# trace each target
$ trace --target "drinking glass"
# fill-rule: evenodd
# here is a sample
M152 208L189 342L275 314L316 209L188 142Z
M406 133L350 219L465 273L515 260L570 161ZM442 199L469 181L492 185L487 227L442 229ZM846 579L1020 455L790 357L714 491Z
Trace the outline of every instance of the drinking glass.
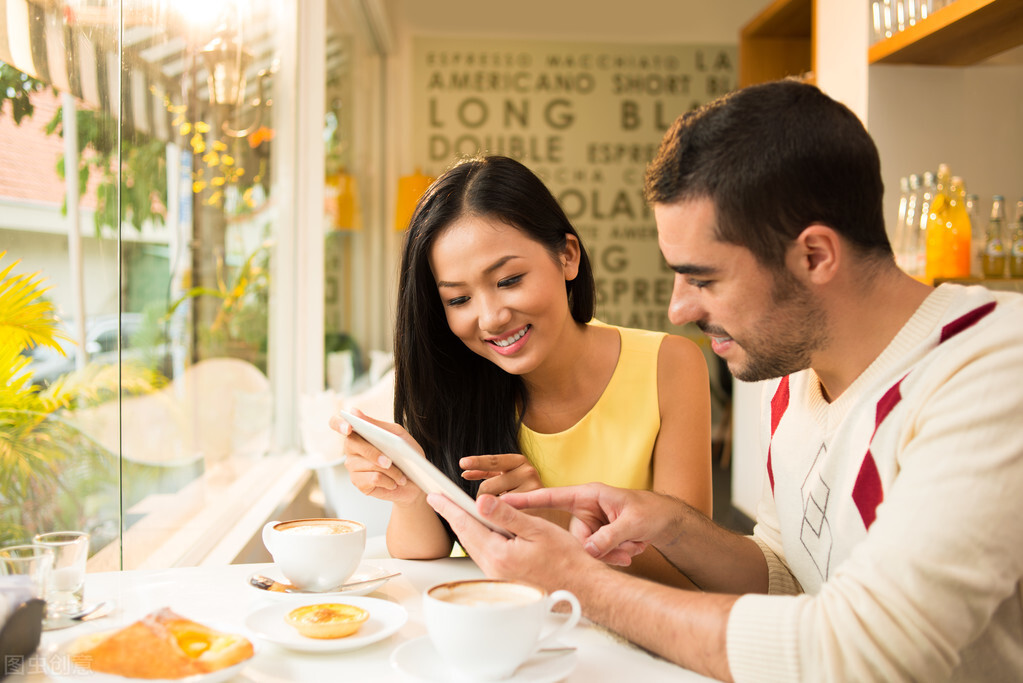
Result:
M47 620L49 621L80 612L83 606L84 588L89 545L89 534L81 531L56 531L36 535L33 540L35 544L51 549L53 556L53 567L46 586Z
M54 561L54 554L51 548L36 544L26 544L0 548L0 574L26 577L34 598L45 599L46 587Z

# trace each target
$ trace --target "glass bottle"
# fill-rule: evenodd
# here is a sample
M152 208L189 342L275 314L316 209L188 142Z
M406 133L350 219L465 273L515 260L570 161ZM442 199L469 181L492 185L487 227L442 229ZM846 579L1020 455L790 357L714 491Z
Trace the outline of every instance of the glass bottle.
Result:
M971 265L975 251L973 247L972 234L974 222L968 212L966 187L963 177L953 175L950 188L950 220L953 232L952 245L954 255L952 260L954 264L950 277L965 278L971 277Z
M982 263L983 277L988 278L1001 278L1005 276L1006 268L1006 249L1004 233L1005 214L1004 207L1004 197L1000 195L994 195L990 217L986 230Z
M966 278L970 272L970 225L965 206L965 187L961 177L951 177L948 165L942 163L939 167L937 188L932 202L926 230L926 280L933 283L935 279Z
M893 4L893 0L882 0L882 38L891 38L895 30L894 23L895 17Z
M982 219L979 198L978 194L968 193L966 197L965 204L971 227L971 242L970 253L971 257L970 270L970 278L983 278L982 260L985 246L985 233L981 231Z
M900 178L900 194L896 225L893 237L891 241L897 265L904 270L906 269L907 220L907 209L910 192L909 183L909 178L905 176Z
M1009 273L1012 278L1023 278L1023 197L1016 203L1015 219L1012 232L1010 253L1009 254Z
M917 254L920 248L919 209L921 198L921 178L919 174L911 174L908 179L909 185L909 193L907 199L905 215L905 229L902 242L898 247L900 252L896 255L901 257L900 265L906 273L915 276L922 275L922 271L919 271Z
M907 273L921 280L925 280L926 258L926 231L934 195L936 190L936 178L934 172L926 171L923 176L918 203L918 211L915 236L912 242L912 269Z
M907 27L914 25L920 20L920 0L903 0L905 8L906 20Z
M871 43L875 43L884 38L882 11L882 4L881 0L872 0L871 5L871 18L872 22L871 39Z

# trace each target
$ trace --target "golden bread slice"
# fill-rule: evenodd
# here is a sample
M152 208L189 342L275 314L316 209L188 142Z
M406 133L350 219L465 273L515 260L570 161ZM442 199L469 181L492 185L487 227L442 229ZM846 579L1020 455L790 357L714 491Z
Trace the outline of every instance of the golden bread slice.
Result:
M253 657L254 651L251 642L241 635L220 632L181 616L167 608L163 608L120 630L83 637L74 643L70 652L71 658L78 666L96 671L134 678L153 679L177 679L219 670L239 663Z
M301 635L312 638L325 639L341 638L354 634L369 619L369 612L353 605L336 603L325 603L303 606L290 611L285 617L286 623L296 628Z

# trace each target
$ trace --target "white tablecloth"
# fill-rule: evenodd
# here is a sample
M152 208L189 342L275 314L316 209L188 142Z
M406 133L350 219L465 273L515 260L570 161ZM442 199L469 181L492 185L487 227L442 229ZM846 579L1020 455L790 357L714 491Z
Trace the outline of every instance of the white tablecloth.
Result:
M276 598L263 595L247 585L247 578L256 571L268 572L274 565L256 564L97 573L87 575L86 603L112 598L118 606L112 616L68 629L44 633L40 652L94 630L102 630L125 625L164 605L191 619L251 636L256 646L256 655L232 681L255 683L361 681L408 683L411 679L391 666L389 656L401 644L426 635L421 610L421 591L437 583L482 576L480 571L468 557L429 561L409 561L390 559L366 559L367 563L402 573L367 596L391 600L404 606L410 618L395 635L357 650L316 654L297 652L254 638L243 625L250 613L274 603ZM585 620L560 640L563 644L577 647L577 665L565 680L571 682L618 681L702 681L709 680L651 655ZM33 657L8 681L48 681L38 657Z

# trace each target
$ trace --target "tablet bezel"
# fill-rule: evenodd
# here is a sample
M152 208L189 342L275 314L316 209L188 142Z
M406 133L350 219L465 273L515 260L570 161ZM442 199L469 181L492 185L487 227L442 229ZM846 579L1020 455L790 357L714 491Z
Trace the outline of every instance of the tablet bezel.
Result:
M439 469L400 437L345 410L339 410L339 415L350 424L355 432L386 455L410 480L426 493L438 493L442 494L488 528L509 538L515 537L512 533L483 518L476 508L475 501Z

